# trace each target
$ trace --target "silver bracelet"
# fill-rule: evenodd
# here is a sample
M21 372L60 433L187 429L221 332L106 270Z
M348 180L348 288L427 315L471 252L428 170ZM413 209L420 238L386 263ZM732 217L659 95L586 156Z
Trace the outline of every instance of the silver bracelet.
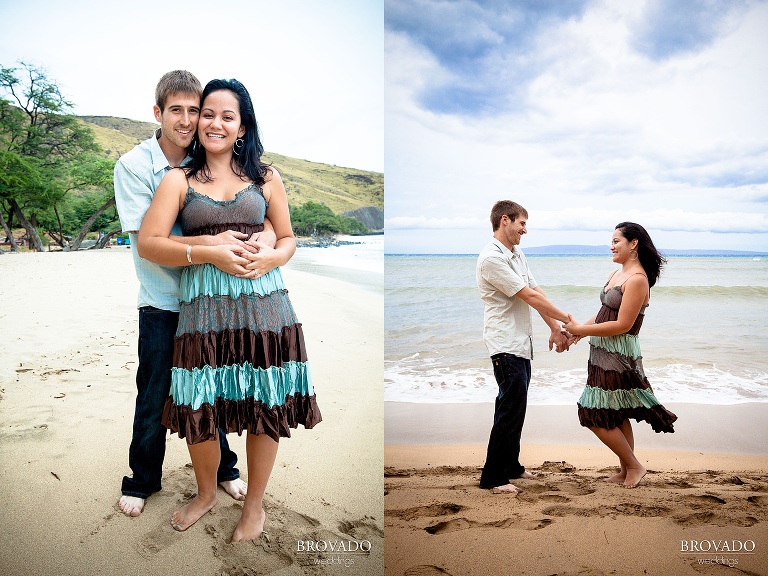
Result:
M193 263L191 257L192 245L188 245L186 253L187 259L189 264L192 265Z

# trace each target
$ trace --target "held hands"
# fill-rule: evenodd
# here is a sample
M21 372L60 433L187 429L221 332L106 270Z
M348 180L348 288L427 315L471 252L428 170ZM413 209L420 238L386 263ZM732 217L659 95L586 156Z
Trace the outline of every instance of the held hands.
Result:
M245 266L250 262L242 256L244 249L236 244L221 244L205 248L209 251L209 262L227 274L236 275L244 275L249 272Z
M253 278L263 275L281 264L279 254L274 249L277 239L273 230L267 229L253 235L248 239L247 234L232 230L225 231L211 237L210 243L215 248L211 263L226 273L245 278Z
M549 350L551 351L554 345L557 354L568 350L570 345L568 337L569 335L564 331L560 331L552 330L549 341Z
M271 246L260 241L249 240L245 244L246 250L241 255L249 261L245 266L247 272L237 275L247 278L254 278L260 276L281 265L281 257L278 251Z
M573 319L572 315L568 315L569 321L562 324L562 330L567 334L569 342L569 346L576 343L582 339L584 336L579 334L583 326L583 325L577 322Z
M569 350L570 346L579 342L583 336L575 334L573 330L577 330L581 325L576 322L570 314L568 314L568 322L563 323L560 331L554 330L552 332L549 341L549 350L551 351L554 347L556 352L560 353Z
M261 232L254 233L246 242L247 234L233 230L227 230L211 237L211 240L207 243L211 245L216 245L231 244L245 248L253 252L257 252L260 250L253 244L257 242L267 245L269 247L274 248L277 240L276 235L272 229L266 229Z

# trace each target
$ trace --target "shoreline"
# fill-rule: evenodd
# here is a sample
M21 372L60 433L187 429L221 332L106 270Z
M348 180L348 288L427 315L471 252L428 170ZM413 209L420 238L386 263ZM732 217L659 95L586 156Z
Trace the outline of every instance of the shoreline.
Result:
M678 416L673 434L655 433L646 422L632 422L638 447L649 449L768 455L768 407L768 403L749 403L729 405L688 404L670 403L665 406ZM493 419L494 404L490 403L427 404L384 402L385 426L385 445L454 444L483 444L487 442ZM594 435L579 424L575 406L528 406L522 437L522 443L588 446L603 446Z

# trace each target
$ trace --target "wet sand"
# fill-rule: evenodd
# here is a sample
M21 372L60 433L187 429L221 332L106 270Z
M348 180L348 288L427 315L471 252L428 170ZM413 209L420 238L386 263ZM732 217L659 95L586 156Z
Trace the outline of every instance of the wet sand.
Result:
M654 434L645 423L635 424L637 457L649 471L638 488L631 490L604 480L618 471L616 458L588 431L579 426L573 406L529 406L520 460L537 478L514 481L523 490L517 497L479 489L478 483L493 415L492 404L440 405L385 403L385 575L397 576L516 574L525 575L630 575L768 574L768 445L766 435L768 407L762 403L733 406L668 405L679 417L675 434Z

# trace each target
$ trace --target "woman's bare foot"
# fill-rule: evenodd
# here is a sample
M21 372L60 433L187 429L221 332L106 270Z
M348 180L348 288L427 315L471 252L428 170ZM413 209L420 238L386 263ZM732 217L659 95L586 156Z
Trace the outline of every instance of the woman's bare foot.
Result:
M145 499L137 497L123 495L118 502L118 506L125 515L133 517L137 517L142 513L145 503Z
M645 468L643 467L637 469L628 469L627 472L626 478L623 484L627 488L633 488L637 487L640 482L647 472Z
M533 479L537 477L536 475L527 471L524 471L519 477L519 478L524 479Z
M247 484L242 479L238 478L230 481L223 481L218 484L235 500L244 501L247 494Z
M231 542L239 542L259 539L263 532L266 520L266 513L262 507L257 513L251 514L246 512L244 507L240 520L232 536Z
M178 531L185 531L215 506L216 502L215 496L212 500L203 500L198 494L191 502L179 510L175 511L172 517L171 522L172 527Z
M626 470L622 469L620 472L610 477L605 479L606 482L621 484L625 483L626 477Z

